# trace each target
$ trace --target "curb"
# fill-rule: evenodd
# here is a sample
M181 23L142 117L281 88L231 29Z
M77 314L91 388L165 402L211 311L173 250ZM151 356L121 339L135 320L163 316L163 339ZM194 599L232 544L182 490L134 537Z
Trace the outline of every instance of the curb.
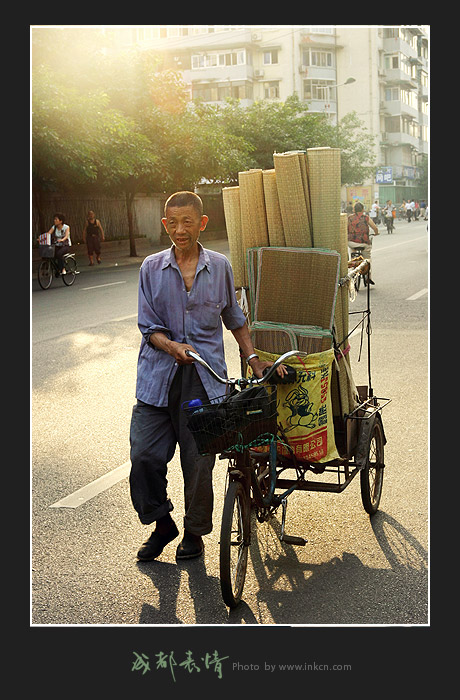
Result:
M170 240L166 239L155 245L146 238L136 239L136 249L137 255L132 257L129 254L129 240L111 241L103 242L101 246L101 265L95 262L93 266L89 265L88 257L85 244L71 245L71 251L75 256L80 272L87 272L92 273L98 270L127 265L141 264L147 256L170 247ZM201 241L206 248L220 252L229 257L229 248L227 237ZM31 272L34 278L37 273L38 266L41 260L37 248L33 248L31 258Z

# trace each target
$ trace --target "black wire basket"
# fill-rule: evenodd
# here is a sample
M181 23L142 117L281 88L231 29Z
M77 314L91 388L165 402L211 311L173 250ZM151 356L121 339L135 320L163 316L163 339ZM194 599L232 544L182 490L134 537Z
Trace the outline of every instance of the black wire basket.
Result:
M267 385L263 387L253 387L222 396L207 403L197 406L195 401L188 402L182 406L188 417L188 427L192 434L200 454L217 454L246 447L250 444L262 444L264 440L269 441L271 435L275 435L277 426L276 395L276 386Z

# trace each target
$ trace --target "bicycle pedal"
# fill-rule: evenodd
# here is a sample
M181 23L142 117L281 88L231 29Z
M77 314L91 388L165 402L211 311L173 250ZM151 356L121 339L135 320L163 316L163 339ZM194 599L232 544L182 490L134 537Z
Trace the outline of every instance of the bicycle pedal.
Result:
M283 534L280 538L280 541L289 544L293 545L304 546L307 542L309 540L307 540L302 537L296 536L292 536Z

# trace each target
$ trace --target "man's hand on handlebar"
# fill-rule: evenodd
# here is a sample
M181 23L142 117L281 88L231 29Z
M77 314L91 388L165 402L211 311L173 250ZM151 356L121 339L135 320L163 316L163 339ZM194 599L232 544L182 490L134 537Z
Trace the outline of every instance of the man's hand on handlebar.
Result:
M270 361L263 361L257 358L250 361L250 366L254 374L258 378L262 378L265 369L271 367L274 363ZM287 375L287 371L284 365L281 364L276 370L277 374L282 378Z
M189 344L179 343L172 340L169 345L169 353L176 361L179 365L192 364L196 361L191 357L186 354L186 350L192 351L197 354L195 349Z

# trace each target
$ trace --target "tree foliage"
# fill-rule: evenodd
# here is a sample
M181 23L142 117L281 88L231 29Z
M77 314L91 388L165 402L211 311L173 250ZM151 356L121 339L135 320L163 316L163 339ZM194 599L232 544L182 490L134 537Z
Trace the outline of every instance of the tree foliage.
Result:
M238 172L252 168L273 168L273 153L319 146L332 146L342 148L342 184L361 184L372 166L372 139L363 127L356 114L348 114L336 127L323 115L309 114L307 104L294 95L283 102L259 101L244 109L236 99L217 105L188 101L188 90L179 73L160 69L159 57L153 52L133 50L112 51L111 35L90 27L84 31L74 28L37 29L33 31L32 90L32 175L35 200L39 207L40 193L47 189L66 190L91 187L125 194L128 210L128 225L133 253L134 235L129 208L137 192L169 192L181 189L192 189L201 181L229 184L237 182Z

